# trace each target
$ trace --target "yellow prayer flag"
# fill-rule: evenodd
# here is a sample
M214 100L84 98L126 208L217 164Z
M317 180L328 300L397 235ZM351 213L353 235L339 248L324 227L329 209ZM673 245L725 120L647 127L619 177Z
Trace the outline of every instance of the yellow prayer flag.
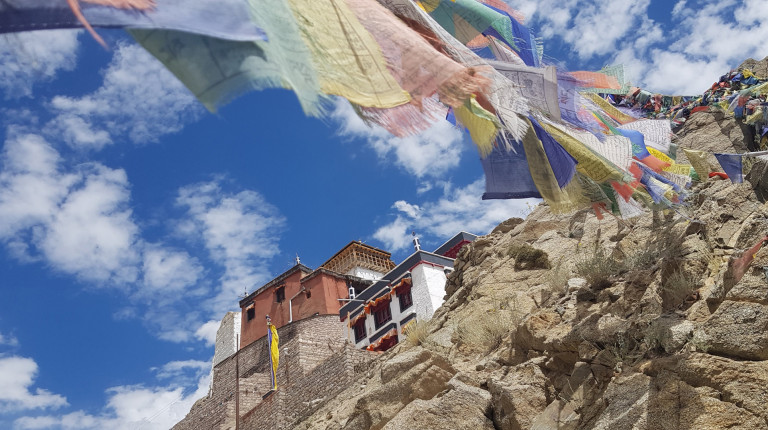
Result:
M279 362L279 338L276 327L272 325L268 316L268 333L267 338L270 349L271 371L271 376L272 390L277 390L276 378L276 374Z

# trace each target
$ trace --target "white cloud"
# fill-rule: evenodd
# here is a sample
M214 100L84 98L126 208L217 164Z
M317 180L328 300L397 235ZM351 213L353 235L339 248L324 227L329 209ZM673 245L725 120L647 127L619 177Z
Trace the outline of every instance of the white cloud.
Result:
M155 369L158 378L161 379L177 378L191 370L195 373L206 372L211 370L211 361L189 360L170 361L159 368Z
M181 386L171 385L166 387L124 386L113 387L107 390L108 400L101 414L93 415L80 411L57 416L21 417L14 422L14 428L21 430L55 429L72 430L134 430L139 428L143 430L165 430L171 428L186 415L196 400L207 394L211 376L206 372L198 372L203 373L198 379L196 389L185 395L185 391Z
M161 136L178 132L188 123L197 119L203 111L192 94L157 60L136 44L120 44L115 51L114 57L105 71L102 86L93 93L80 97L57 96L52 99L50 107L57 116L49 123L48 128L70 145L86 149L99 149L116 141L129 140L138 144L156 142Z
M64 170L65 160L42 137L11 128L0 161L0 243L4 243L12 255L24 262L41 262L56 270L98 285L121 285L134 306L134 315L142 318L152 331L161 338L179 342L189 341L197 327L210 317L201 310L178 309L177 303L178 292L182 289L189 299L205 299L217 291L197 285L204 273L202 265L185 251L174 249L160 242L150 243L144 240L134 220L131 208L130 184L125 172L96 163L85 163Z
M214 320L210 320L203 324L196 330L195 334L195 338L199 339L205 342L207 346L211 346L215 345L216 337L217 332L220 325L220 321Z
M5 335L1 333L0 334L0 345L4 345L6 346L13 347L18 346L18 339L13 335Z
M760 0L701 0L693 2L685 0L676 1L668 20L656 21L649 16L649 8L654 7L649 0L625 0L606 2L567 0L544 0L534 3L528 0L510 1L511 6L530 13L528 22L545 38L545 53L551 56L557 55L546 50L549 41L560 41L566 46L563 52L573 52L580 63L588 62L592 67L581 64L572 66L572 70L596 69L605 64L624 64L633 83L648 90L666 94L697 95L709 88L718 77L748 58L762 59L766 54L763 41L768 37L768 21L761 18L768 15L768 3Z
M194 285L202 274L203 270L199 262L184 251L175 251L156 245L147 245L144 250L143 257L143 273L145 286L150 289L161 289L165 292L176 292L185 287Z
M46 30L42 31L0 34L0 88L5 94L5 98L31 97L34 83L54 80L58 72L73 70L76 65L78 46L78 37L79 31L69 30Z
M129 282L135 279L135 263L137 255L134 249L137 228L131 219L131 211L127 206L129 195L127 178L123 170L111 169L99 164L81 165L72 172L65 172L60 168L61 159L59 154L38 135L25 134L12 130L1 159L3 168L0 172L0 240L15 244L18 250L23 243L24 252L40 255L54 268L90 281L107 282Z
M218 294L209 303L210 310L218 315L222 312L231 309L238 296L245 289L269 280L269 273L266 267L267 261L279 253L277 243L285 222L276 208L271 205L257 192L248 190L237 193L230 193L223 191L218 180L189 186L182 188L176 201L179 206L186 209L188 220L179 224L179 231L191 240L202 240L213 261L224 268L224 272L219 281Z
M445 120L439 120L430 128L418 135L401 138L395 137L379 126L370 127L359 117L355 113L352 107L346 100L338 99L331 116L336 120L340 127L340 133L344 136L364 139L382 161L390 162L390 158L394 155L394 164L418 178L430 177L438 178L459 165L462 151L465 149L462 132Z
M121 169L113 169L97 164L81 166L79 180L59 206L57 211L46 227L45 233L38 240L38 245L51 264L67 273L73 273L84 279L98 281L134 282L138 275L136 265L140 257L137 252L138 228L132 220L132 212L128 205L130 199L129 184L125 172Z
M14 412L35 409L55 409L68 405L65 397L40 388L33 388L35 378L38 372L38 365L33 359L16 356L0 357L0 404L0 412Z
M482 235L488 233L501 222L512 217L521 217L527 214L532 206L538 204L539 199L507 200L481 200L484 189L484 181L480 179L462 188L456 189L448 188L439 200L419 203L419 207L401 200L392 206L400 212L394 220L378 229L374 234L374 238L385 244L385 248L393 251L406 249L411 243L410 231L415 231L422 239L422 243L428 240L433 242L440 243L461 231L465 231Z
M615 51L620 40L629 34L633 36L644 33L655 24L641 19L646 16L650 0L614 0L609 2L594 2L590 3L580 2L578 6L578 10L569 26L561 33L565 39L575 41L574 48L580 58L585 59Z

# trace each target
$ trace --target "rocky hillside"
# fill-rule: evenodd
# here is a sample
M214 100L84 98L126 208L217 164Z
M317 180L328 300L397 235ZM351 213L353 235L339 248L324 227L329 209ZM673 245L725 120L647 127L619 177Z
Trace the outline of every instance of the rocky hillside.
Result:
M408 339L373 362L364 378L333 399L326 399L323 407L296 427L300 429L562 429L768 429L768 272L768 250L762 248L741 280L734 276L733 261L768 234L768 206L763 202L768 188L768 163L759 159L743 185L719 180L694 185L687 210L650 212L627 221L609 217L599 220L591 210L555 216L542 204L525 219L510 219L461 252L448 282L446 300L432 320L412 328ZM739 124L720 112L697 112L678 133L677 142L683 148L738 152L747 150Z

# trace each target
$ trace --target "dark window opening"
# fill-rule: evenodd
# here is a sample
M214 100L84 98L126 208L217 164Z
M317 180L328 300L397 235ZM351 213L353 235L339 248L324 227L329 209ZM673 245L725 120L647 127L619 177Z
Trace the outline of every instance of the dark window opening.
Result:
M365 318L363 318L354 326L355 340L356 343L359 342L364 339L367 335L365 325Z
M378 308L374 313L375 326L377 330L386 323L392 320L392 316L389 304L389 301Z
M279 303L284 301L285 299L285 287L279 287L281 288L277 288L275 293L276 295L276 302L278 302Z
M311 291L307 290L306 293L306 298L311 298Z
M409 288L408 290L398 295L400 307L401 312L407 309L413 305L411 291Z
M252 308L247 309L246 313L247 315L247 321L250 321L255 318L255 307L250 307Z

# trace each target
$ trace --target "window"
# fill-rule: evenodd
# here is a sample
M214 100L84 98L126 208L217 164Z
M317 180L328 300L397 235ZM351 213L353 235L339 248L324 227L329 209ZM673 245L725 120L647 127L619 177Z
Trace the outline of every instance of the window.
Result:
M392 320L392 316L389 304L389 302L383 304L377 309L375 310L374 315L375 325L376 329L377 329L384 325L388 321Z
M359 342L364 339L367 335L365 325L365 318L363 318L355 324L354 328L355 338L355 343Z
M255 307L250 307L252 308L247 309L246 313L247 315L247 321L250 321L255 318Z
M279 303L284 301L285 299L285 287L281 287L277 288L275 293L276 297L276 302L278 302Z
M408 308L412 306L413 302L412 301L411 290L409 289L398 295L400 307L401 312Z

